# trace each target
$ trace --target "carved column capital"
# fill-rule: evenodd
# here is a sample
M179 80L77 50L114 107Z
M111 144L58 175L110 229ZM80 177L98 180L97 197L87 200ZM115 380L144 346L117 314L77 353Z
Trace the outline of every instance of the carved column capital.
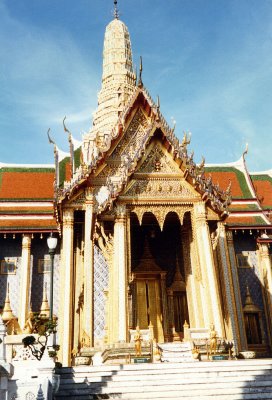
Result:
M85 196L86 202L91 203L95 202L94 201L94 188L90 187L87 187L85 190Z
M31 235L28 234L24 234L23 238L22 239L22 249L30 249L31 245Z
M63 224L64 228L69 228L73 227L74 219L74 213L73 209L65 209L63 213Z
M125 223L127 215L127 212L126 205L120 204L121 205L117 205L115 209L115 217L116 221Z
M196 226L202 225L206 224L206 214L205 203L203 202L198 202L194 204L194 220L196 224Z
M260 252L261 257L264 258L269 258L269 251L268 244L266 243L258 243L258 247Z
M233 243L233 231L231 230L226 230L226 238L228 243L231 244Z

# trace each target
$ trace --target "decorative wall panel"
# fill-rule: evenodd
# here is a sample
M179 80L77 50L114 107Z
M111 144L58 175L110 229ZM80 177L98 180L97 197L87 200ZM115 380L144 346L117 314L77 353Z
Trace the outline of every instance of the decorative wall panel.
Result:
M99 339L103 338L104 334L106 308L105 295L104 291L108 288L108 266L102 253L100 249L96 246L94 246L94 338Z

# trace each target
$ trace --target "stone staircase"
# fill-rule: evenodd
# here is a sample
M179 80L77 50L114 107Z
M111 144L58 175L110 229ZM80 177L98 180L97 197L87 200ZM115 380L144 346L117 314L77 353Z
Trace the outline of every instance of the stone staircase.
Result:
M194 360L192 354L191 343L189 342L171 342L167 343L159 344L158 346L162 353L161 357L161 361L164 362L178 363L199 361L198 360Z
M165 399L169 400L180 399L202 399L227 400L272 399L272 359L264 360L249 360L202 362L194 363L173 363L133 364L113 366L104 365L99 367L87 366L62 369L60 387L55 400L70 399L76 400L107 399L125 399L130 400Z

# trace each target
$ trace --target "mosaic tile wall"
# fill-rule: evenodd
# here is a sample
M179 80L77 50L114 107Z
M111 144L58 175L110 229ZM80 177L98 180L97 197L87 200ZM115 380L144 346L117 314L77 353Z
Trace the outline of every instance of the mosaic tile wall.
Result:
M108 288L108 266L103 255L100 250L96 245L94 248L94 338L99 339L103 338L104 334L105 320L105 316L106 310L105 305L105 297L104 290Z
M262 284L260 280L260 273L256 249L256 243L254 239L242 234L240 235L234 236L234 243L236 255L242 253L247 255L250 263L251 267L247 268L238 268L238 273L240 289L242 304L243 307L245 303L246 293L246 288L248 284L253 301L262 311L262 317L264 328L264 332L267 339L267 329L266 320L264 312L264 305L262 293Z
M50 272L40 273L39 270L39 260L44 260L42 259L50 260L50 256L48 252L47 238L40 239L38 238L33 240L32 245L32 249L33 265L31 278L31 303L33 311L39 311L41 306L43 294L43 289L46 284L47 290L47 297L49 301L50 283ZM60 260L59 249L57 248L55 257L54 258L54 286L53 309L53 313L58 316L59 302L60 278Z
M16 261L16 274L4 275L0 274L0 306L4 305L7 289L9 283L10 299L11 307L15 316L19 315L18 314L19 302L20 284L21 264L22 242L22 237L18 235L13 239L11 235L7 235L9 236L5 239L1 237L0 252L0 260L6 260L11 259Z

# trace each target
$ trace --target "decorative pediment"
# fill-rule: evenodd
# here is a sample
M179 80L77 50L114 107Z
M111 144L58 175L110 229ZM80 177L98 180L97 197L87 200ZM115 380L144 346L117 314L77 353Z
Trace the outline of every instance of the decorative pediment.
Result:
M154 174L169 173L171 174L176 173L181 174L181 172L177 166L163 148L160 143L157 142L151 149L148 154L144 156L143 160L136 171L138 173L150 173Z
M158 178L156 179L149 178L145 179L133 179L128 186L126 190L122 193L121 197L129 198L137 200L160 199L165 201L174 200L185 201L189 199L199 199L200 195L182 178L178 179L170 179Z
M100 213L112 204L118 196L130 201L133 196L135 200L146 199L151 196L164 201L187 201L200 198L222 218L227 217L227 208L231 200L229 190L224 191L215 186L210 177L206 178L204 169L205 159L198 166L193 159L193 154L188 154L187 147L190 141L185 133L181 143L174 134L174 130L168 126L160 111L159 106L155 104L144 87L137 87L119 117L109 136L109 145L108 150L97 153L90 164L81 166L82 172L77 179L73 177L69 185L56 191L56 196L59 204L66 199L70 198L72 192L78 190L79 186L85 185L86 179L92 184L96 191L103 186L107 187L108 198L103 201L97 201L96 212ZM102 195L96 199L105 199ZM133 180L129 182L129 180L133 175Z

